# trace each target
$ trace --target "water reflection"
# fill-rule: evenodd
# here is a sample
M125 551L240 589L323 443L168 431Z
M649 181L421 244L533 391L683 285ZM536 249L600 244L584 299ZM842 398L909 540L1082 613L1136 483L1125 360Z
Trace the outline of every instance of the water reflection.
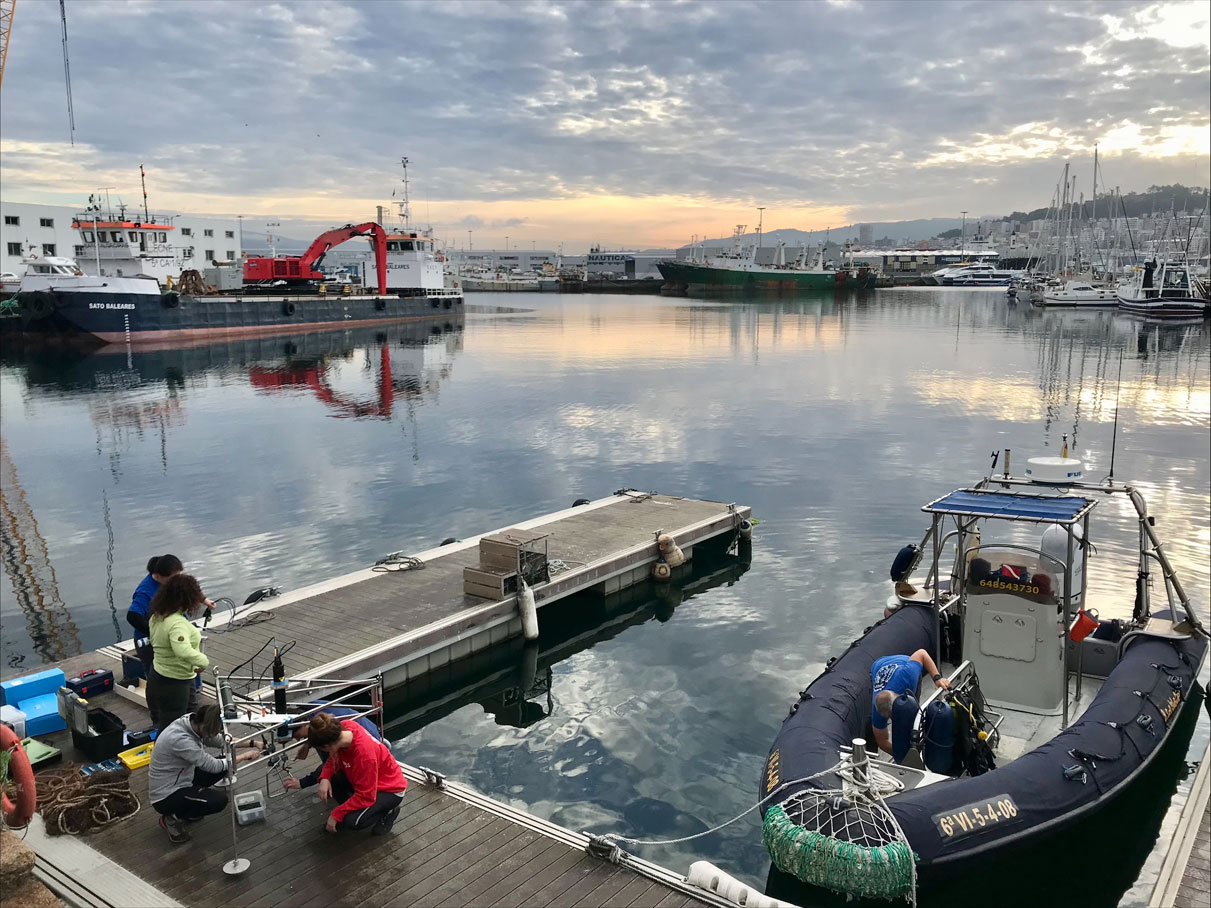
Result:
M697 547L687 575L665 584L644 583L605 597L586 593L542 609L540 640L529 643L517 638L449 665L449 670L432 673L388 692L387 727L393 740L400 740L468 704L477 703L496 725L525 729L553 716L556 702L556 667L578 653L615 638L628 629L654 620L662 624L671 620L681 603L714 588L735 584L751 565L751 546L744 543L739 554L712 552L710 542Z
M0 552L10 586L1 598L6 613L4 647L8 667L23 666L29 653L46 663L122 638L127 630L119 615L149 553L163 548L162 525L139 526L141 519L167 505L189 508L205 501L202 487L182 488L175 473L197 469L202 482L210 486L223 467L218 461L198 462L194 432L221 433L211 399L213 389L238 395L241 386L258 395L299 398L319 404L326 416L387 421L402 416L405 433L412 432L412 459L417 459L416 407L437 395L462 347L464 317L460 314L399 324L180 345L82 347L6 342L0 360L5 388L4 438L0 438L2 465ZM66 580L89 619L84 642L59 586L51 551L34 514L48 509L51 527L61 528L65 507L76 524L76 539L86 544L86 574L74 563ZM91 450L105 477L93 477L80 457L79 433L90 426ZM47 432L69 413L87 414L83 419L69 416L60 431L63 445L46 445L28 430ZM129 549L131 522L147 536L146 551ZM190 557L181 541L192 533L169 533L172 547L181 549L197 571L198 556ZM27 495L18 471L37 475L35 494ZM6 615L11 604L25 618L25 635ZM231 440L225 438L217 457L230 461ZM67 540L57 531L60 552Z
M81 647L77 626L59 591L58 580L44 539L4 440L0 437L0 562L11 581L16 603L25 620L25 629L34 653L44 662L60 660L80 653ZM19 651L9 662L9 667L23 667L24 653ZM5 626L6 644L14 628Z
M1003 294L905 288L858 295L771 302L512 294L504 301L528 311L473 311L503 298L485 294L471 301L465 327L423 346L424 364L390 365L390 382L374 336L346 346L224 354L211 363L192 350L150 372L136 354L39 369L5 350L0 367L5 440L85 649L114 639L106 588L110 570L119 608L154 551L175 550L211 594L237 597L269 583L289 590L368 565L387 551L423 549L628 487L749 504L761 522L744 582L703 591L665 623L653 621L562 656L516 651L465 684L415 693L400 713L405 756L566 826L652 838L711 827L752 805L766 753L789 704L830 658L881 614L893 553L923 534L920 505L985 474L991 449L1012 448L1015 468L1036 454L1057 452L1067 432L1096 480L1108 473L1114 444L1116 478L1135 481L1144 492L1186 588L1200 604L1211 598L1211 528L1209 340L1206 325L1150 326L1112 313L1068 313L1008 305ZM1137 532L1129 504L1109 500L1098 506L1098 552L1090 567L1091 597L1132 588ZM642 856L681 869L705 856L754 883L769 866L755 821L686 845L642 851ZM9 580L0 582L5 657L38 660ZM1200 752L1208 737L1205 719L1192 746Z

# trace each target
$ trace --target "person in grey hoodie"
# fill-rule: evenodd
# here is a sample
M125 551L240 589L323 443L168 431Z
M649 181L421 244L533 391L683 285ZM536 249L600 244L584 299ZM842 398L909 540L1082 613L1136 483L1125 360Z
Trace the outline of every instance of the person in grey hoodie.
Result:
M204 745L221 746L218 736L222 730L221 712L215 704L207 704L193 713L182 716L172 722L157 735L149 769L149 800L159 816L159 823L173 844L183 843L191 838L182 825L221 811L227 806L227 793L211 788L218 780L225 777L231 767L231 757L215 757L206 751ZM255 748L235 754L234 764L258 758L261 754Z

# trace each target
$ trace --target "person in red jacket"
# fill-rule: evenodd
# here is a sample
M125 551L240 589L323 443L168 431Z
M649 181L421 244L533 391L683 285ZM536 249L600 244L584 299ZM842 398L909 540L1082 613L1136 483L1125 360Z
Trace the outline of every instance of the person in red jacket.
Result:
M372 828L373 835L385 835L390 831L399 813L407 783L397 763L385 745L367 732L354 720L340 720L327 713L318 713L308 724L307 735L310 746L328 755L318 783L318 792L323 801L337 800L337 806L331 812L325 827L327 832Z

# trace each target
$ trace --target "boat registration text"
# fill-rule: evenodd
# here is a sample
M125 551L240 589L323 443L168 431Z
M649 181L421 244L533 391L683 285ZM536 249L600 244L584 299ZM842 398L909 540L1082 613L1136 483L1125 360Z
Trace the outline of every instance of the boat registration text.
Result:
M1012 798L1007 793L934 815L932 819L944 839L954 839L986 829L1012 822L1018 818L1018 809Z
M120 310L134 310L137 306L133 303L96 302L87 304L89 309Z

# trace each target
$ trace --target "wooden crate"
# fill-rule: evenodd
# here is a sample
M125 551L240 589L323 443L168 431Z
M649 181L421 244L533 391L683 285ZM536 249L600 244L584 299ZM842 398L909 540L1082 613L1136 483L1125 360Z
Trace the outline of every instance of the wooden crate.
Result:
M516 593L518 588L516 569L508 569L482 564L464 567L464 594L494 600L503 599Z
M494 567L516 571L518 564L518 552L521 547L541 540L547 534L539 534L531 531L511 528L498 533L482 537L479 542L479 549L481 564Z

